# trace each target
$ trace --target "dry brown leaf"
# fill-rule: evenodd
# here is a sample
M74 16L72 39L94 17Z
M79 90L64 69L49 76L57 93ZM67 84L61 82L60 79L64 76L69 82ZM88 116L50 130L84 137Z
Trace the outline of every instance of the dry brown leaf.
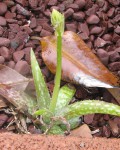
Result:
M4 108L8 106L6 104L3 97L1 95L0 97L0 108Z
M118 89L117 93L116 95L115 88L113 91L112 88L120 86L120 80L106 68L92 51L76 33L70 31L66 31L63 36L63 39L62 44L63 42L62 51L62 78L63 80L77 84L81 84L88 87L96 87L111 88L110 90L109 90L114 97L119 99L119 104L120 102L120 89ZM54 36L49 36L41 39L42 51L42 57L45 63L51 72L55 74L56 70L56 56L57 58L56 49L56 37Z
M0 63L0 84L4 84L12 86L18 90L20 90L24 91L27 86L28 85L29 79L28 79L16 71L12 69L11 68L4 65L1 65Z

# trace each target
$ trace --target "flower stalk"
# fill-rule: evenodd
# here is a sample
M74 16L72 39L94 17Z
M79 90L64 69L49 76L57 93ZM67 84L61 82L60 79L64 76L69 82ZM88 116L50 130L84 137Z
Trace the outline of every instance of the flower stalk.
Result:
M51 17L51 22L54 27L55 30L55 34L57 38L57 65L56 72L55 81L55 85L53 91L52 99L50 105L50 111L53 113L55 113L56 104L57 104L58 95L60 87L61 75L62 59L62 36L64 32L64 15L63 15L56 10L53 9Z

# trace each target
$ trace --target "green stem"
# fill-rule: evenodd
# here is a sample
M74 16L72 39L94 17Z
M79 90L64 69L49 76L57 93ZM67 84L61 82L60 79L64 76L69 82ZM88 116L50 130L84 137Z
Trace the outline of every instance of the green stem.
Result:
M55 86L54 87L52 99L50 105L50 111L54 113L55 111L57 101L60 85L61 77L61 73L62 59L62 36L59 34L57 37L57 64L56 71L55 82Z

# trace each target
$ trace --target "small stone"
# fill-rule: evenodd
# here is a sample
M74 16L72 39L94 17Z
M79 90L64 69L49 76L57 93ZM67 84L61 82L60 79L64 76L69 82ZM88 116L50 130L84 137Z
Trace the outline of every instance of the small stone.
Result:
M25 7L26 6L28 6L28 0L16 0L14 1L20 4Z
M84 40L88 40L89 38L87 34L88 33L80 33L79 36Z
M120 39L116 41L116 47L120 47Z
M112 41L116 43L120 38L120 36L118 34L114 33L112 37Z
M99 34L102 32L102 28L100 27L93 27L90 32L90 34L96 34L94 35Z
M99 0L97 2L96 0L96 4L100 7L103 7L105 3L105 0Z
M47 67L43 67L45 68L41 69L43 75L48 79L50 75L50 72Z
M90 24L98 24L100 20L96 15L91 15L91 16L87 18L87 23Z
M6 19L4 17L0 16L0 26L6 26Z
M20 26L17 24L9 24L9 29L10 27L11 32L18 33L20 30Z
M57 4L57 0L49 0L48 5L51 6L56 6Z
M111 7L107 13L107 15L109 18L113 18L115 14L115 8L113 6L112 9Z
M50 36L52 33L46 30L42 29L40 35L41 37Z
M92 14L96 14L96 12L97 12L99 8L97 4L94 5L86 11L86 15L89 16L94 15Z
M114 30L116 32L114 33L120 34L120 26L116 26L118 27Z
M48 9L47 8L45 12L44 10L44 15L49 18L50 18L51 14L51 11Z
M12 39L10 45L12 49L17 49L15 48L19 47L20 43L18 39L17 38L13 38L15 39Z
M70 8L66 10L64 14L64 15L66 19L70 17L74 14L74 10L71 8Z
M64 0L63 3L65 5L66 9L69 5L74 3L74 0Z
M13 58L15 62L17 62L21 60L24 56L25 54L23 50L19 51L17 51L13 53Z
M75 2L73 2L79 6L79 9L85 8L83 7L86 5L86 1L84 0L75 0Z
M114 26L109 20L108 22L108 31L113 31L114 30Z
M19 72L20 74L24 75L24 76L29 74L30 72L30 67L26 61L21 60L17 62L15 66L15 70Z
M29 65L30 63L30 54L31 48L33 48L33 45L30 45L31 47L28 47L21 50L24 51L25 55L25 59L28 63ZM32 42L32 44L33 44L33 43Z
M119 14L117 15L116 15L114 19L117 24L120 20L120 14Z
M81 34L81 32L86 33L87 36L89 36L89 29L87 23L86 22L84 23L79 23L78 26L78 30Z
M109 2L110 3L114 6L116 6L120 5L120 1L118 0L108 0Z
M116 122L117 124L120 129L120 117L115 117L114 120L115 124Z
M103 119L104 117L104 120L108 121L110 118L111 117L107 114L105 115L104 115Z
M109 127L104 125L103 128L103 136L108 137L106 138L110 137L111 133L110 129L109 128Z
M8 19L14 19L16 17L16 13L13 13L9 11L7 11L5 15L5 18Z
M34 125L30 125L28 128L28 131L32 134L42 134L42 131L41 130L34 127Z
M31 35L31 33L34 31L29 26L23 26L20 28L25 31L25 32L28 33L28 35ZM35 31L35 30L34 30Z
M42 28L42 26L38 26L33 30L36 32L41 32Z
M120 60L120 56L118 52L116 51L111 51L113 52L109 52L110 61L112 62Z
M118 136L119 134L119 129L117 123L112 120L107 121L109 122L109 125L111 129L112 133L114 136Z
M4 46L8 47L10 43L10 40L9 39L0 37L0 46Z
M109 64L109 69L112 71L120 71L120 62L114 62Z
M38 0L29 0L30 7L33 8L37 8L38 2Z
M49 31L49 32L53 32L54 31L52 26L51 26L47 23L43 23L42 25L42 29Z
M85 17L85 14L81 11L82 12L77 12L73 14L73 18L78 21L83 21Z
M99 57L103 64L107 66L108 65L109 57L108 53L103 49L98 49L97 52L97 56Z
M104 6L102 8L103 12L107 12L109 8L109 5L107 1L105 1Z
M0 64L3 64L5 62L5 58L2 56L0 56Z
M9 23L12 23L15 24L13 23L17 24L19 22L15 19L7 19L5 20Z
M0 126L1 128L8 119L8 116L5 114L0 114Z
M3 27L0 26L0 36L2 36L4 31Z
M37 23L36 18L32 18L30 24L30 28L32 28L32 29L36 27L37 25Z
M15 65L15 62L13 61L9 61L7 65L9 67L13 69L14 69Z
M73 3L73 4L68 5L67 8L68 10L68 8L72 8L75 12L79 10L79 6L78 5Z
M60 4L58 5L60 12L64 12L65 10L65 5L64 4Z
M6 13L7 9L7 5L5 3L1 2L0 3L0 15L2 15Z
M1 56L2 56L6 59L9 60L10 56L10 53L8 48L3 46L3 47L0 48L0 52Z
M17 3L16 7L19 13L20 14L26 16L30 16L30 12L23 7L18 4Z
M66 24L66 28L68 31L72 31L76 33L77 29L77 26L73 23L69 24Z
M85 138L92 138L91 130L89 129L88 125L85 124L71 131L70 136L80 137Z
M120 47L119 47L114 50L119 53L120 53Z
M102 38L103 40L107 41L111 41L112 40L112 36L109 34L104 34Z
M91 124L93 122L94 114L89 114L91 115L85 115L84 118L84 122L87 124Z
M98 37L95 42L95 46L97 46L99 48L104 47L107 43L107 42L103 40L103 39Z
M52 11L54 9L58 11L59 11L59 7L57 6L53 6L49 9Z

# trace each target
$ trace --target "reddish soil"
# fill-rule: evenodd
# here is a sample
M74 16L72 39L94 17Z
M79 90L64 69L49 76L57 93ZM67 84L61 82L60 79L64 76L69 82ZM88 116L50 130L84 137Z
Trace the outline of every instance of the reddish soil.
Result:
M30 49L33 48L34 50L40 66L45 77L48 86L51 92L54 85L53 83L54 77L45 65L42 59L41 54L41 47L39 41L29 39L33 36L44 37L53 34L54 31L51 25L50 20L50 14L53 8L54 8L65 14L65 30L76 32L85 42L99 58L104 65L110 70L116 73L120 78L120 0L43 0L0 0L0 63L8 66L14 69L20 73L25 76L31 76L30 61ZM94 115L89 115L83 116L83 124L86 123L90 127L91 131L100 130L100 132L93 135L95 136L116 138L116 139L97 138L87 139L71 137L64 137L33 135L18 135L7 133L0 134L0 149L6 150L25 149L33 150L40 149L44 150L53 149L51 150L58 149L73 149L104 150L120 150L120 142L117 138L120 137L120 117L116 117L108 115L92 114ZM98 99L114 103L117 103L113 97L104 89L95 88L86 90L86 89L80 86L76 86L75 100L94 99ZM0 132L7 131L18 133L18 131L15 123L7 128L8 125L14 120L11 114L7 113L7 109L9 106L9 104L4 103L3 99L4 98L0 97ZM27 124L28 132L34 133L38 133L37 129L34 129L33 124Z
M8 133L3 133L5 134L0 134L0 149L3 150L38 150L36 149L43 150L119 150L120 148L120 140L118 139L97 138L82 138L72 137L54 136L35 135L19 135Z

